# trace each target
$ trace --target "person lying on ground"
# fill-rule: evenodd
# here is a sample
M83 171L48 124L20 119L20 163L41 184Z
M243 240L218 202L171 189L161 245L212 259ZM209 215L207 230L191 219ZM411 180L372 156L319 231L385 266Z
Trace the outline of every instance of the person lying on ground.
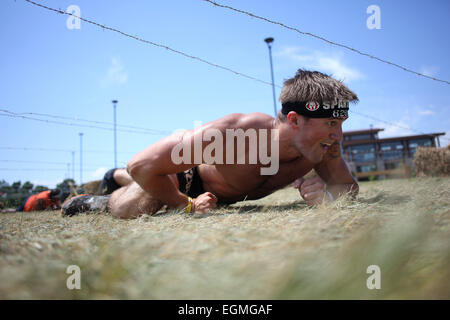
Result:
M61 214L67 216L86 211L109 210L113 216L120 218L134 218L144 214L154 214L163 206L188 212L207 213L218 204L231 204L238 201L260 199L292 183L309 206L333 200L345 194L357 195L359 188L358 183L351 174L341 154L342 124L348 117L349 102L358 102L357 95L336 79L316 71L298 70L294 77L285 81L280 96L282 107L276 118L262 113L241 114L235 113L205 124L196 129L175 133L153 144L134 156L128 164L126 169L132 181L106 196L84 196L73 198L62 207ZM314 169L319 176L309 179L302 177Z
M56 189L47 190L34 195L31 195L25 199L19 207L14 210L17 212L25 211L25 212L49 210L56 210L60 208L61 190L56 188Z

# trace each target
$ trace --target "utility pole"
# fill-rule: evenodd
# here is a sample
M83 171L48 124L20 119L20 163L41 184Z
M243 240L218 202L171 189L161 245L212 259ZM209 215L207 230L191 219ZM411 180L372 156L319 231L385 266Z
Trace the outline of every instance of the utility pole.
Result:
M274 80L273 67L272 60L271 45L270 45L274 40L274 38L269 37L263 40L267 43L269 51L270 64L271 72L272 86L273 96L274 112L275 118L277 115L277 109L276 104L275 89Z
M83 133L79 133L80 139L80 186L82 183L82 147Z
M117 168L117 134L116 113L116 106L118 102L118 100L112 100L114 112L114 168Z

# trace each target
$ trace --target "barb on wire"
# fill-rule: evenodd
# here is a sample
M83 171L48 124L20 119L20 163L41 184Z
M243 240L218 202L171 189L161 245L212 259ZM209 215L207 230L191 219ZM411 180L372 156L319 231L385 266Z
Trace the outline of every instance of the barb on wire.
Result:
M224 5L211 0L202 0L215 6L227 9L243 14L247 15L253 18L259 19L272 24L275 24L295 32L321 40L329 44L347 49L356 53L379 61L393 66L403 70L432 80L450 84L450 81L440 79L420 73L397 64L377 57L346 45L341 44L327 39L323 37L313 34L309 32L305 32L293 27L288 26L280 22L274 21L264 17L259 16L249 12L239 9L234 8L230 6Z
M88 19L80 17L74 14L57 9L52 8L30 0L23 0L36 6L52 11L62 14L72 16L85 22L99 27L110 31L118 33L124 36L138 41L144 43L149 44L153 46L159 47L191 59L196 60L214 67L234 73L236 75L240 76L262 83L272 86L272 83L265 81L243 73L234 70L208 61L199 57L194 56L172 48L165 45L156 43L124 32L114 28L106 26Z

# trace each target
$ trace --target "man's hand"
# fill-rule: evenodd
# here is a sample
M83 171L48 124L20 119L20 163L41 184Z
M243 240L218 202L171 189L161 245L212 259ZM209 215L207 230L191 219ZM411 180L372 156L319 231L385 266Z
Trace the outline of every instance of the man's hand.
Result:
M208 213L210 209L216 208L217 198L215 195L210 192L205 192L197 197L197 198L193 199L193 212L202 213Z
M319 177L316 177L306 180L302 178L297 179L294 183L294 187L299 190L300 194L309 206L321 204L325 201L329 201L331 200L326 190L326 185L323 180Z

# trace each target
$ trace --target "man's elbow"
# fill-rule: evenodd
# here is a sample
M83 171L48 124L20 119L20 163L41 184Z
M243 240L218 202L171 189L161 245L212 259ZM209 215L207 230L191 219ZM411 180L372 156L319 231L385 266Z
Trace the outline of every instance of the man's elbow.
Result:
M132 160L127 164L126 169L127 173L135 180L135 176L137 175L137 171L139 170L139 166L137 165L135 161Z

